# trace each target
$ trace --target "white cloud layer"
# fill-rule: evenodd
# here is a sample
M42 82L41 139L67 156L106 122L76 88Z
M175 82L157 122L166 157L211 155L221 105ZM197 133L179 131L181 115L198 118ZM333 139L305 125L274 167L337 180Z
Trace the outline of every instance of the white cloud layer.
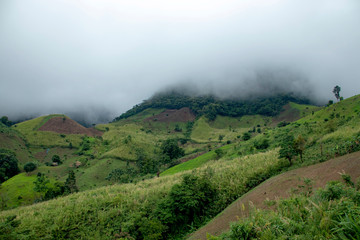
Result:
M334 98L331 92L334 85L341 85L344 98L360 93L360 1L356 0L177 0L26 0L1 0L0 5L0 114L15 118L23 116L59 112L84 114L94 122L111 119L160 90L172 85L194 83L201 92L214 92L223 97L242 95L246 86L254 92L265 91L263 81L258 82L259 73L270 72L268 81L299 92L306 92L310 89L317 100Z

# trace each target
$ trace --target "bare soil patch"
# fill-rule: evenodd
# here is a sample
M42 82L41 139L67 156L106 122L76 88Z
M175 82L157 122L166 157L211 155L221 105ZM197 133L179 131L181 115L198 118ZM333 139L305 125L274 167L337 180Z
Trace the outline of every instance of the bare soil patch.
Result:
M285 104L287 105L283 106L283 110L278 116L274 117L272 122L271 125L271 126L275 126L279 123L283 121L288 122L293 122L301 118L300 113L301 112L297 109L293 108L290 107L290 104Z
M86 128L75 121L71 119L62 117L54 117L49 120L37 130L42 131L50 131L55 132L61 134L85 134L85 135L94 137L96 136L100 136L104 133L100 131L93 128Z
M263 209L268 208L264 202L266 200L273 200L290 197L291 189L296 189L299 185L303 185L303 179L308 178L313 180L313 185L314 189L325 186L328 181L335 180L341 180L341 177L339 173L344 171L351 176L353 180L360 177L360 152L356 152L321 163L314 165L301 168L290 171L271 178L249 192L234 202L209 223L191 235L189 239L206 239L206 234L209 233L212 235L218 235L229 230L230 228L230 223L236 221L240 218L247 216L252 206Z
M144 121L156 121L168 123L173 122L183 122L194 121L196 116L192 112L189 108L185 107L178 110L176 109L168 109L159 114L156 115L145 119Z

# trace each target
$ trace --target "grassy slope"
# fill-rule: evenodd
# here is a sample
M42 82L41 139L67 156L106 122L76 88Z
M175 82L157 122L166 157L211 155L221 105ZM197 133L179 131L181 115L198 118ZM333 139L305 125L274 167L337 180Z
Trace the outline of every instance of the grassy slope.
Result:
M174 175L146 180L137 184L127 184L117 185L99 188L95 190L87 191L30 206L2 212L0 214L0 221L10 215L16 215L21 222L18 231L29 230L33 237L45 239L53 237L56 231L64 231L66 228L70 238L77 238L98 239L100 235L104 239L113 239L114 234L119 232L119 226L125 231L127 225L131 224L129 217L139 214L145 210L142 208L146 206L151 208L155 207L158 202L169 190L173 184L178 182L181 175L178 174ZM276 150L271 152L229 160L222 160L209 162L203 168L211 167L215 171L212 180L218 189L229 189L222 192L222 198L232 198L234 194L241 194L244 190L244 184L253 173L254 166L262 166L257 171L263 171L279 163ZM236 181L232 176L237 176Z
M146 133L142 121L144 119L159 113L164 110L152 109L148 109L143 112L126 120L110 124L97 125L97 129L106 131L102 138L110 144L105 145L104 141L93 138L89 138L92 141L91 150L86 152L82 157L75 154L77 149L68 149L69 141L75 147L79 147L82 140L83 135L67 134L64 137L57 133L36 131L51 118L59 116L66 117L63 115L54 115L44 116L17 124L11 128L7 128L7 131L12 133L12 138L0 132L0 139L4 140L0 144L3 148L10 149L16 152L21 164L21 165L31 160L40 166L34 173L41 172L46 174L51 179L64 182L70 169L75 169L78 187L82 190L113 184L105 179L111 171L117 168L125 168L127 160L136 161L136 151L138 150L146 154L147 156L154 157L155 144L164 139L178 135L182 136L182 132L175 135L169 132L165 129L153 127L151 132ZM63 164L56 167L49 167L42 165L46 162L51 162L51 157L56 154L60 156ZM16 130L20 131L30 144L31 153L15 134ZM18 178L15 178L7 184L9 188L16 188ZM71 166L79 160L82 164L78 170ZM16 199L18 196L13 195L14 192L7 192L6 195L11 199ZM22 201L23 204L33 203L34 197L31 201ZM123 142L131 135L131 140L126 144ZM23 194L19 188L19 195L27 195L25 188ZM0 189L0 194L5 191ZM105 128L109 128L108 132Z
M1 124L0 127L0 148L2 148L10 150L14 152L19 162L20 167L22 167L26 162L33 161L35 160L31 153L27 147L22 135L20 133L13 129L5 126Z
M82 135L72 134L67 134L65 138L60 136L60 134L54 132L42 131L37 131L40 127L53 117L67 117L64 115L50 115L46 116L40 117L20 123L13 126L14 128L24 135L31 147L68 147L70 142L71 142L74 147L79 147L81 140Z
M33 183L36 179L36 175L28 176L24 172L13 177L1 185L0 190L1 202L2 208L6 207L10 208L19 206L24 205L32 204L35 198L36 198L36 194L33 190L34 186Z
M358 123L360 118L360 94L344 101L332 105L305 117L285 127L268 130L264 135L272 142L278 141L284 136L290 134L295 136L302 135L307 140L306 148L304 155L304 162L300 162L298 158L293 168L310 165L342 154L346 154L349 150L349 146L352 144L354 137L360 135L360 127ZM345 169L355 177L359 176L358 169L358 161L359 152L350 156L345 156L332 162L336 162L335 170L330 172L331 162L327 166L327 162L319 166L325 166L317 173L325 179L321 181L322 187L328 179L339 178L337 173ZM232 206L231 210L227 210L223 215L229 215L211 222L201 230L195 233L193 239L199 238L204 239L207 231L216 234L229 228L228 222L236 220L236 215L239 215L239 211L234 213L234 206L238 209L242 206L237 203ZM303 171L299 170L299 174L295 178L302 176L307 177L307 170ZM274 187L286 185L278 183L281 181L273 180ZM263 138L259 135L251 141L256 141L256 138ZM279 195L284 194L283 192L278 190ZM268 196L263 196L260 204L262 204L262 200ZM224 225L219 223L225 221ZM250 200L255 201L254 197ZM346 163L350 158L350 162Z
M194 148L202 148L209 143L209 134L215 139L211 139L210 144L218 144L218 135L220 134L225 136L223 141L231 140L236 143L228 150L224 159L243 159L238 155L246 155L255 152L253 148L254 141L260 140L264 138L269 138L271 143L271 148L276 147L276 142L287 132L294 134L302 134L306 135L308 142L315 141L314 145L309 147L308 156L312 156L313 152L318 152L318 141L324 136L328 134L333 134L328 143L324 143L324 152L329 152L334 146L333 139L344 140L358 131L355 117L348 120L342 127L347 128L348 133L337 138L336 132L326 133L327 129L326 127L329 122L324 122L324 118L329 116L335 107L341 116L333 119L337 128L343 115L355 116L354 113L357 108L359 102L357 97L357 100L349 99L354 102L351 107L347 100L311 115L312 114L297 122L304 125L306 121L314 130L310 133L305 126L298 127L295 125L290 125L284 128L274 130L268 129L264 125L270 121L257 116L249 116L238 119L234 119L223 117L218 117L216 121L209 124L202 118L195 124L192 136L193 139L203 143L186 145L186 148L193 152ZM87 164L79 168L76 172L79 185L85 189L108 184L103 178L109 173L111 169L124 166L124 161L118 160L123 156L115 150L123 148L125 138L131 135L131 140L129 149L142 148L149 153L153 153L154 145L162 140L170 137L183 136L183 134L171 131L172 126L161 126L160 123L149 123L143 124L140 120L157 112L150 109L148 112L140 113L141 117L134 119L135 124L128 119L115 123L97 126L105 131L108 126L110 130L103 135L104 140L109 141L109 145L106 146L101 143L95 146L96 151L94 160L86 156L82 157L88 159ZM254 127L253 123L259 124L263 133L258 135L251 140L247 142L235 142L238 136L242 133ZM57 169L60 173L53 176L59 179L65 180L62 174L66 174L68 166L68 161L62 169L58 167L54 168L48 168L49 174L52 174L53 170ZM186 169L200 166L203 162L192 161ZM225 161L221 160L217 163L227 165L229 160ZM232 181L231 179L238 174L234 173L235 174L226 181ZM98 168L104 168L102 172L97 171ZM172 178L173 184L177 178ZM319 119L316 124L314 118ZM216 132L212 136L210 132ZM76 161L75 157L70 161ZM209 164L215 164L211 160ZM309 164L308 161L303 164ZM235 124L239 122L239 126Z
M20 206L25 205L33 204L35 199L40 197L39 193L34 192L34 186L35 188L34 182L36 179L36 173L39 171L36 171L29 174L25 173L21 173L11 178L0 186L1 192L0 191L1 202L1 206L3 209L5 204L7 208L12 208ZM49 178L50 182L49 185L52 187L55 181L53 178Z
M314 165L301 168L284 173L274 177L266 181L234 202L209 223L192 234L189 238L191 240L206 239L207 233L214 235L218 235L229 230L231 222L236 222L239 218L248 216L250 210L254 207L264 209L269 208L266 202L270 202L280 198L285 198L290 196L292 190L296 189L300 186L304 185L303 179L312 179L312 185L314 189L325 186L328 181L335 180L341 180L341 177L339 173L344 171L354 179L360 177L360 152L357 152Z
M209 123L205 117L201 117L200 119L195 122L192 133L191 137L194 141L202 143L213 143L219 141L219 136L222 135L223 137L223 141L228 141L228 140L232 141L236 139L240 135L248 130L249 124L245 122L239 121L236 119L225 117L218 116L214 123Z
M203 165L207 162L211 160L217 160L217 156L214 149L211 151L201 155L200 156L180 164L168 169L160 174L160 176L172 175L173 174L184 171L189 170L195 169ZM228 149L232 147L232 145L228 145L218 148L226 152Z

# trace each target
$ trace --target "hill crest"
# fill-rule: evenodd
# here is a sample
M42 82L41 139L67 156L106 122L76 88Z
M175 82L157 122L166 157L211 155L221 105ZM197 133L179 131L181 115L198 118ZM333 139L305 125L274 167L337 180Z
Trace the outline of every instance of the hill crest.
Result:
M101 136L103 133L100 131L93 128L86 128L75 121L69 118L65 117L56 116L51 118L42 125L38 130L39 131L50 131L62 134L84 134L88 136Z

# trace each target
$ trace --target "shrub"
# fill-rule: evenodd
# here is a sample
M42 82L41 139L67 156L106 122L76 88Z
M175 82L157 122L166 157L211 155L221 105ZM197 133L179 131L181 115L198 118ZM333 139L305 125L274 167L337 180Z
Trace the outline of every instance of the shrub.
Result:
M243 134L242 139L245 141L249 140L251 138L251 134L247 132Z
M176 123L174 130L176 132L182 132L182 128L177 124Z
M24 171L28 173L33 171L37 168L36 164L32 162L29 162L25 164L24 167Z
M62 162L59 156L57 155L53 155L52 157L52 161L53 163L57 163L58 165L62 164Z
M160 148L164 156L164 162L167 163L171 162L171 161L181 157L185 155L185 151L181 148L178 145L177 140L173 139L166 139L162 144Z
M224 151L220 148L219 148L215 150L216 157L219 159L220 157L224 155Z
M258 141L254 142L254 147L259 150L263 150L268 148L269 146L269 140L266 138L265 138L260 141Z
M20 225L20 221L18 220L16 220L16 216L14 215L10 215L12 216L7 217L5 221L4 222L0 222L0 239L12 240L19 239L19 238L18 234L15 233L15 229Z
M197 223L201 222L201 218L206 215L208 209L210 208L217 197L218 193L216 189L212 184L209 178L209 174L205 173L204 175L198 176L191 174L183 175L182 182L173 186L168 196L160 202L157 208L156 213L160 221L168 227L170 232L175 233L181 228L186 228L187 224L192 223L196 225Z
M281 128L279 127L284 127L290 124L290 123L285 121L281 121L281 122L277 124L277 127Z

